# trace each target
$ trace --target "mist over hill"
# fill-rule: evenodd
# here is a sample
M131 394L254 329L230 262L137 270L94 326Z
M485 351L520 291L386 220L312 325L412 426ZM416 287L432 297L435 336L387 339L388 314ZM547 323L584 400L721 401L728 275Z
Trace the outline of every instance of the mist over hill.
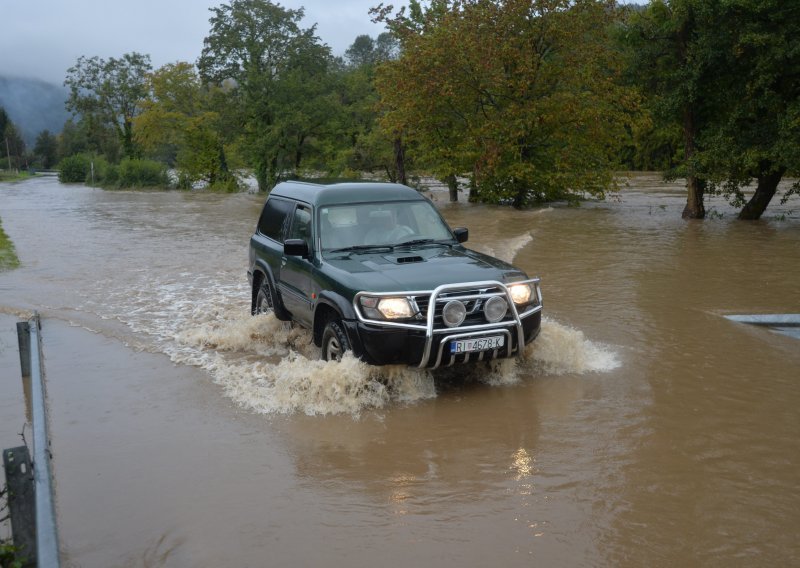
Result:
M24 139L30 149L34 145L37 135L43 130L48 130L54 134L60 133L66 120L70 117L70 113L65 110L65 102L69 94L65 87L36 79L17 77L0 76L0 104L6 111L10 118L21 132Z

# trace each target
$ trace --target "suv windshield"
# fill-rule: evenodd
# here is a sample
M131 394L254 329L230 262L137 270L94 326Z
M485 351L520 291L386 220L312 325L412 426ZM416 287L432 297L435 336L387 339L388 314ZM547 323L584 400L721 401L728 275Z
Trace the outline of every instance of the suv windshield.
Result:
M358 246L399 245L412 241L453 241L453 235L433 206L428 200L340 205L320 208L320 234L322 251L327 251Z

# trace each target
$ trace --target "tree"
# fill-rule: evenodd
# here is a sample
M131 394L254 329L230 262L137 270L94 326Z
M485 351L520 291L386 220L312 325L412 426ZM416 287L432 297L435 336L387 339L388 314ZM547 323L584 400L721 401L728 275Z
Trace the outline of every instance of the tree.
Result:
M330 134L331 140L337 143L337 162L343 162L348 171L383 171L391 181L399 181L405 162L399 168L395 147L397 142L378 127L379 110L378 105L379 99L375 83L376 67L397 56L398 42L389 32L384 32L374 39L367 35L358 36L346 51L344 59L346 63L336 70L337 77L336 86L338 103L336 115L337 123Z
M147 97L146 79L148 74L152 69L149 56L133 52L123 55L120 59L110 58L107 61L98 57L79 57L75 66L68 68L65 84L70 91L66 106L68 110L100 128L107 127L115 131L125 156L132 158L137 154L133 136L133 120L140 113L142 101Z
M44 130L38 134L34 148L34 155L44 169L50 169L58 162L58 138L48 130Z
M793 2L776 2L769 0L738 0L721 5L716 16L716 25L704 31L703 43L716 47L723 60L722 65L709 69L710 95L716 111L710 124L701 133L704 163L712 190L723 193L734 205L742 207L738 218L742 220L755 220L760 218L777 192L778 184L787 172L798 173L800 161L800 50L797 39L800 35L800 4ZM750 199L746 199L743 191L754 179L757 185ZM784 201L800 190L800 182L796 182L783 197Z
M471 172L471 199L493 203L508 202L518 206L561 197L576 199L585 193L600 196L614 184L615 159L637 106L636 94L616 82L622 66L608 36L614 13L606 2L553 0L433 0L425 10L417 0L410 3L408 16L402 10L392 18L385 9L375 14L400 38L401 58L379 68L378 89L387 110L382 122L385 129L402 132L418 145L423 161L448 180L463 172Z
M16 125L10 119L4 108L0 106L0 155L2 158L0 162L9 169L14 169L19 170L26 161L26 145Z
M326 104L331 101L324 96L329 87L327 72L331 61L329 48L319 43L314 26L303 30L298 25L303 16L303 10L289 10L267 0L234 0L212 10L211 29L206 38L198 66L203 81L218 86L229 80L236 86L231 95L240 109L244 148L254 169L260 190L270 190L284 173L298 168L313 139L321 130L327 119Z
M218 184L236 186L235 178L228 167L230 150L225 121L226 110L225 95L215 87L204 87L191 64L183 62L162 66L148 77L150 95L142 104L142 110L135 120L135 140L147 151L173 160L185 184L189 185L197 180L204 180L211 186Z
M645 92L659 124L665 129L679 124L683 134L683 154L680 166L670 173L670 177L685 176L687 180L687 204L683 212L684 219L705 217L704 196L706 191L722 193L736 206L742 207L739 219L758 219L776 193L779 181L800 159L800 54L796 40L800 31L800 5L762 0L735 0L723 3L707 0L654 0L644 12L635 12L627 23L627 38L632 56L634 73ZM754 179L758 183L749 202L743 191ZM796 183L785 195L785 200L800 188Z

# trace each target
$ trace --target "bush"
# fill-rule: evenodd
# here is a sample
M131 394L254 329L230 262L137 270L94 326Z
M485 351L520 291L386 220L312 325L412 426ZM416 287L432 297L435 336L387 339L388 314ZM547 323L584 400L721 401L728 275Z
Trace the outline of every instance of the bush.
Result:
M63 159L59 165L59 180L63 183L85 183L90 172L90 160L88 156L81 154L77 154Z
M166 166L162 163L150 160L136 159L123 159L119 165L110 164L108 160L101 156L92 157L85 154L77 154L64 159L59 166L59 180L66 183L73 182L85 183L110 188L128 188L151 187L168 188L170 184Z
M122 188L137 187L169 187L169 179L166 166L162 163L150 160L129 159L125 158L120 164L118 168L118 177L115 183L116 187Z

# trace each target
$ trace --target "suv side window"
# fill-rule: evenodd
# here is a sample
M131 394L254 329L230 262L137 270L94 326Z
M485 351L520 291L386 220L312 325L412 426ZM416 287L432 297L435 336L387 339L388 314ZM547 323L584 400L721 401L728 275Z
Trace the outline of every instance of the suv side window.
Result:
M291 209L293 203L282 199L272 198L268 198L266 202L258 223L258 232L278 242L282 242L283 229L287 216Z
M287 239L303 239L307 244L310 251L312 248L311 229L312 225L311 220L312 218L311 209L304 205L298 204L294 211L290 230Z

